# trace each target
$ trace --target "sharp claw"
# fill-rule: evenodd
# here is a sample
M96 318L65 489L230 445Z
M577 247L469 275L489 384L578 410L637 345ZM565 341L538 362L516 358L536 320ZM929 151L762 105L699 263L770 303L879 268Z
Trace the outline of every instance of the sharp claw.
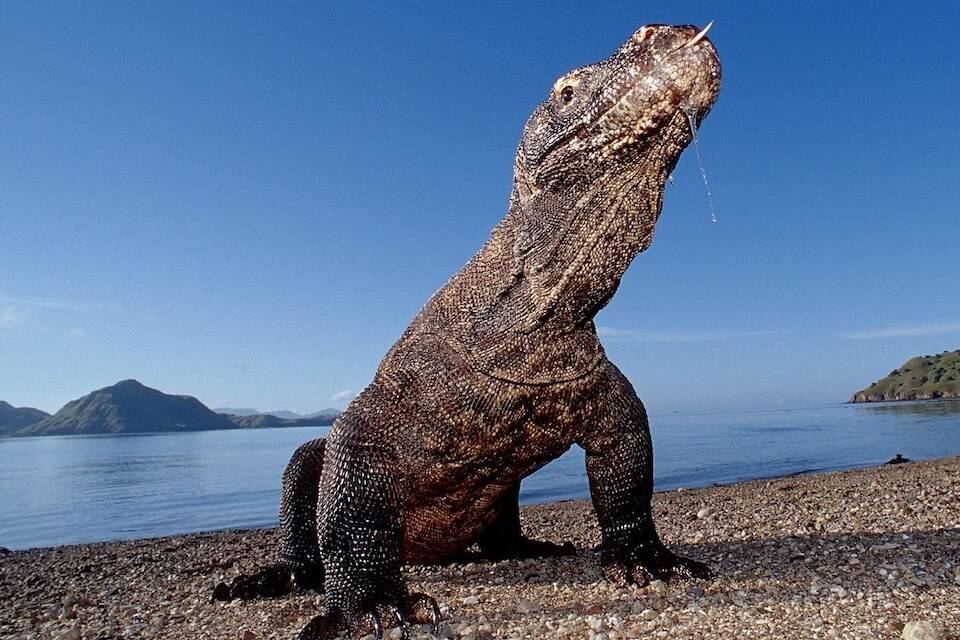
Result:
M371 617L374 629L374 633L376 640L383 640L383 629L381 621L379 615L375 611L371 611L368 615Z
M442 620L442 616L438 605L435 599L431 597L427 597L427 603L429 604L431 611L431 621L432 619L431 629L433 634L436 635L440 632L440 624Z
M399 609L393 608L392 613L395 622L395 626L401 629L401 636L402 640L409 640L409 625L401 613Z

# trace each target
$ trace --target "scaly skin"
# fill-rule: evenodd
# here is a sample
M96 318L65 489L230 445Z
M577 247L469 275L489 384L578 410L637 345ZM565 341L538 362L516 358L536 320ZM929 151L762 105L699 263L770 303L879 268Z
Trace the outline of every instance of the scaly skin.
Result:
M428 596L408 593L400 572L401 563L431 563L455 558L475 542L487 556L502 558L567 553L573 549L527 539L520 532L516 501L520 481L577 443L585 450L590 489L602 534L601 563L610 578L643 583L655 577L708 577L705 565L673 555L659 540L652 518L652 448L645 409L628 381L603 353L592 319L613 295L632 259L650 245L661 208L664 182L691 138L687 112L701 122L719 92L720 71L715 49L694 27L642 27L608 59L564 74L528 121L517 153L509 211L480 251L429 300L382 362L372 382L337 420L328 439L305 444L294 456L284 476L281 562L217 588L215 598L277 595L302 586L327 591L327 609L304 629L300 638L327 638L344 622L355 633L368 628L431 620L437 607Z

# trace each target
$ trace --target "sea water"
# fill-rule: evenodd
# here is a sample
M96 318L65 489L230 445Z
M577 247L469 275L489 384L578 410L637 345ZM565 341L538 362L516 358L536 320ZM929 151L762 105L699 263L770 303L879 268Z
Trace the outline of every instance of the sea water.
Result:
M325 435L330 428L298 428L100 436L54 436L0 439L0 546L16 549L109 540L162 536L198 531L277 526L281 474L291 454L302 442ZM960 455L960 400L869 405L839 405L806 409L707 415L664 415L651 417L656 489L664 490L880 464L900 453L913 460ZM583 452L576 447L522 482L521 502L532 503L589 497Z

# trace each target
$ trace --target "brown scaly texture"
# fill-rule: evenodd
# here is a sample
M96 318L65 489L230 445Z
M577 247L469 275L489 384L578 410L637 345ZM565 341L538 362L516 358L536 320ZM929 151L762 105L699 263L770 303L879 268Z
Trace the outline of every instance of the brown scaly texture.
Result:
M430 299L380 365L373 381L338 419L327 440L308 443L297 451L284 475L281 562L214 591L220 599L282 594L300 586L326 590L327 609L304 629L301 638L326 638L344 621L353 631L429 621L437 606L429 596L408 593L400 572L401 563L437 562L454 558L476 542L485 555L500 558L565 553L569 548L526 539L520 531L516 505L520 480L577 444L585 450L591 494L602 534L601 560L610 578L638 582L674 576L707 577L706 566L670 553L660 541L651 516L652 452L646 413L628 380L606 359L591 319L611 298L633 258L651 244L666 179L691 137L688 114L700 123L720 90L720 69L714 46L693 27L652 26L640 28L608 60L574 70L560 78L527 123L517 152L509 211L480 251Z

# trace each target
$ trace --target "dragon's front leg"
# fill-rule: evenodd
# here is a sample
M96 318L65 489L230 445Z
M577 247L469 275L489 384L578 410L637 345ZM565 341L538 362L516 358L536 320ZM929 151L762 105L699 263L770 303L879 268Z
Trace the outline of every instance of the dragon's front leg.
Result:
M651 506L653 487L653 452L645 409L627 379L612 365L607 365L600 412L580 443L586 452L587 469L592 499L601 530L601 563L608 578L615 581L644 584L655 579L669 580L674 577L707 579L710 575L708 567L700 562L675 555L661 542L654 525Z
M298 640L325 640L346 626L352 634L373 633L379 639L387 628L400 627L405 632L410 623L432 623L435 627L441 621L437 602L423 594L409 593L401 575L399 555L402 511L400 493L394 475L393 457L387 447L377 444L331 440L327 444L320 487L318 509L318 540L325 572L326 610L310 622L298 636Z

